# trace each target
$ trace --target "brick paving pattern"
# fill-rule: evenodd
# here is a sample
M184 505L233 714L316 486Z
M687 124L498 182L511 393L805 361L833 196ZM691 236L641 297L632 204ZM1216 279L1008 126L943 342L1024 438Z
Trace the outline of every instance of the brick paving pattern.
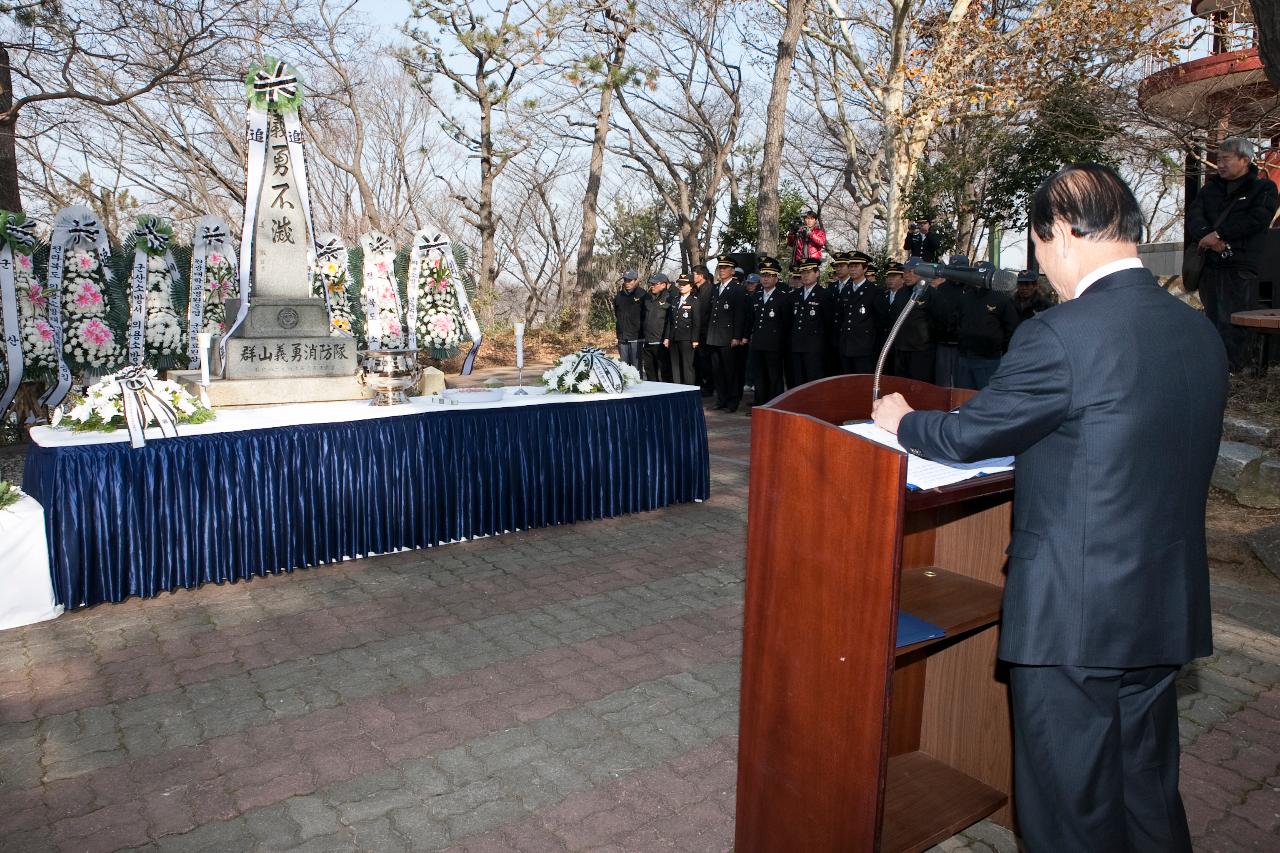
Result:
M514 534L74 612L50 623L0 633L0 851L401 851L724 851L732 846L749 418L710 412L713 499L630 517ZM1185 797L1198 850L1275 850L1280 814L1280 596L1215 585L1217 655L1188 668L1181 682ZM1012 834L986 821L936 848L948 851L1016 851Z

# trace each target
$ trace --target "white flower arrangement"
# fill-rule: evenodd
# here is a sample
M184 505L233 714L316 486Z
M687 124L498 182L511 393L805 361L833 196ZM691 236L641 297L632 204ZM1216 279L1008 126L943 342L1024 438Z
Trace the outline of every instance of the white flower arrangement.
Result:
M32 259L30 255L16 254L14 260L16 289L19 303L20 331L22 342L24 363L30 368L55 369L54 329L47 319L48 295L46 289L36 278Z
M417 298L417 336L419 349L435 351L431 355L438 357L447 357L455 354L462 340L463 323L449 270L438 250L434 250L429 258L424 258L417 282L412 283L414 291L413 298Z
M313 279L313 293L317 296L324 297L327 291L330 317L330 335L337 337L350 337L353 333L354 316L350 302L348 291L348 269L334 260L327 260L318 264Z
M125 428L124 404L122 398L122 387L117 374L109 374L87 389L83 397L69 398L66 405L53 411L52 426L65 426L75 431L108 431ZM215 417L214 411L201 405L197 399L175 382L157 379L156 370L146 369L155 394L175 409L179 423L193 424L208 421ZM155 418L149 416L147 426L155 422Z
M95 254L82 248L74 248L68 253L65 265L66 270L61 298L64 315L64 350L72 364L72 370L111 368L118 362L121 352L116 336L105 320L109 305L104 272ZM34 323L33 328L36 334L43 335L43 331Z
M185 355L184 327L173 306L171 295L173 284L171 271L165 257L152 255L147 258L147 282L145 327L146 359L151 360L158 358Z
M556 364L543 373L542 378L548 387L561 392L585 394L611 390L601 384L599 372L615 373L624 389L638 384L643 380L635 368L607 355L595 348L585 348L577 352L561 357Z

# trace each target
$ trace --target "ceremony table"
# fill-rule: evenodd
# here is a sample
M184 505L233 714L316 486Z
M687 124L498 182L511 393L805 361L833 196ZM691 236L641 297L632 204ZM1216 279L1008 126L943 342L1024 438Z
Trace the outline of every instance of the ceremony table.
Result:
M45 516L39 503L30 497L24 496L7 508L0 510L0 577L0 630L22 626L54 618L63 613L63 608L55 603L50 578L45 529Z
M78 433L51 427L33 428L23 487L45 507L51 573L57 602L70 608L315 566L344 559L436 545L481 536L620 515L708 498L710 482L706 425L697 388L648 381L619 395L509 395L499 402L449 405L418 397L403 406L373 407L362 401L220 410L214 422L181 426L179 437L166 439L149 429L146 447L131 450L126 433Z

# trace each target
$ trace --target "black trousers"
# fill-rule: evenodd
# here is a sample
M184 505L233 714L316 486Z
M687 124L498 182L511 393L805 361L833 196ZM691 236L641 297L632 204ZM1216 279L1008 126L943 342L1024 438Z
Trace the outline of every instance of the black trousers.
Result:
M707 396L712 393L713 385L713 379L709 355L709 349L704 340L694 351L694 367L703 396Z
M749 355L749 361L754 381L754 404L759 405L766 404L783 391L785 386L785 366L784 353L780 351L766 351L752 350Z
M672 378L672 368L668 350L661 342L654 344L646 343L643 352L643 363L644 367L643 378L649 381L671 382Z
M1230 369L1234 371L1243 368L1246 364L1251 333L1247 329L1232 325L1230 314L1257 308L1257 280L1236 270L1206 266L1203 270L1198 291L1207 316L1215 325L1225 345Z
M1132 669L1012 665L1009 669L1014 738L1014 784L1019 833L1028 853L1191 853L1191 844L1183 805L1178 791L1179 737L1175 683L1178 667L1167 666Z
M877 355L857 356L850 356L842 355L840 358L840 371L844 374L873 374L876 366Z
M692 341L678 341L672 340L670 348L670 362L672 369L672 381L679 384L698 385L695 368L695 349Z
M743 390L743 372L741 366L741 347L707 345L711 367L716 404L728 408L736 408L740 403Z
M816 352L791 352L790 357L790 388L825 377L826 351Z
M933 348L917 352L906 352L898 350L892 353L896 363L893 375L926 382L933 382L935 354Z

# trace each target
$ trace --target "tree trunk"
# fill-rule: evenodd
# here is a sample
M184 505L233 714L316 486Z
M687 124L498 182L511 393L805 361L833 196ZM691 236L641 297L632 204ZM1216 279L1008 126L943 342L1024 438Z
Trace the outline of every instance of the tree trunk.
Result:
M594 245L597 233L598 201L614 91L615 76L620 69L625 58L627 34L619 36L607 73L607 78L602 88L590 159L588 180L582 204L582 225L576 265L576 291L572 327L577 335L586 335L588 328L591 299L597 282L593 259Z
M1272 0L1252 0L1251 4L1258 37L1260 55L1268 78L1274 86L1280 88L1280 6Z
M477 91L482 94L479 100L480 116L480 181L477 218L481 241L480 271L477 281L477 311L482 326L492 325L496 303L496 226L493 207L494 180L495 176L494 147L492 132L492 105L487 97L487 80L481 70L477 70Z
M778 44L770 97L766 117L766 132L763 150L757 211L758 225L756 248L758 253L776 256L778 250L779 214L780 205L779 190L785 116L789 90L797 45L808 10L808 0L788 0L785 26Z
M7 120L0 120L0 209L15 212L22 211L16 156L16 114ZM13 97L12 76L8 50L0 45L0 115L7 114L12 108Z

